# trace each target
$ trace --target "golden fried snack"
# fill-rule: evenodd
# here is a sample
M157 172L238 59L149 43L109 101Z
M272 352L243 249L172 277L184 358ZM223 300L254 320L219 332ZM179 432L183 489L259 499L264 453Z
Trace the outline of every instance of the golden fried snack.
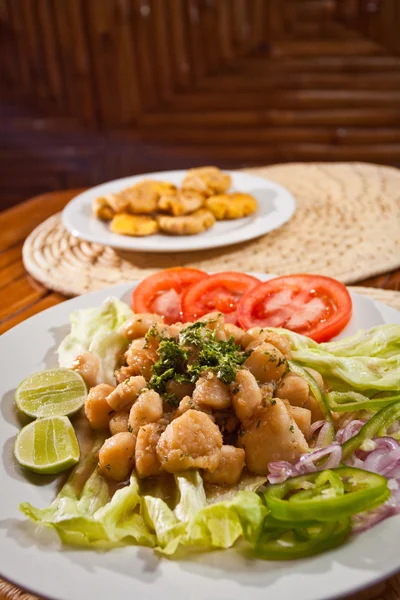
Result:
M158 198L162 195L174 195L177 189L175 185L169 182L164 181L148 180L145 179L139 182L130 188L130 190L136 190L137 194L145 196L146 195L156 194Z
M231 185L231 177L216 167L201 167L188 170L187 174L182 184L182 189L188 190L194 190L209 196L226 192Z
M129 204L129 200L124 196L124 191L113 194L110 194L104 197L103 200L110 208L115 214L125 212L128 210Z
M109 204L106 197L101 197L94 199L92 206L93 213L95 217L101 220L106 221L110 221L113 217L115 213Z
M173 216L159 215L157 219L160 230L171 235L192 235L200 233L210 228L215 223L215 219L213 215L209 210L201 209L189 215L179 216Z
M149 214L155 211L157 207L157 203L159 196L158 192L156 192L150 182L142 182L123 191L122 193L127 201L128 205L127 211L133 214Z
M249 194L243 193L233 193L231 194L220 194L212 196L206 200L206 206L212 213L217 220L236 219L248 216L256 211L257 207L257 202L255 198Z
M166 195L175 193L177 189L175 185L169 182L164 181L148 180L144 180L136 185L139 187L143 186L153 190L155 192L160 195Z
M143 180L133 186L122 191L117 195L122 206L122 210L115 210L115 212L128 212L132 214L150 214L156 211L159 198L161 194L166 195L176 193L176 186L167 182L148 180Z
M174 195L162 195L158 202L158 209L165 211L175 216L180 216L186 214L192 213L199 209L204 205L205 199L205 195L193 190L178 190Z
M158 226L156 220L147 215L132 215L124 213L121 213L114 216L110 225L111 232L119 234L140 237L152 235L158 231Z

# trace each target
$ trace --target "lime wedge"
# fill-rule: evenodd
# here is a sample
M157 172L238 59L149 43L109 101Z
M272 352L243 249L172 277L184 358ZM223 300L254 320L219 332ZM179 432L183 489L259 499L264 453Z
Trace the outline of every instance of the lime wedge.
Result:
M85 401L87 393L86 385L82 377L75 371L63 368L56 368L50 370L42 371L31 375L22 382L17 389L15 397L15 401L20 411L29 416L35 418L70 415L78 411L83 405Z
M66 416L39 419L25 426L17 436L14 448L14 454L18 462L28 469L37 473L48 474L56 474L70 467L78 462L80 455L79 445L72 425Z

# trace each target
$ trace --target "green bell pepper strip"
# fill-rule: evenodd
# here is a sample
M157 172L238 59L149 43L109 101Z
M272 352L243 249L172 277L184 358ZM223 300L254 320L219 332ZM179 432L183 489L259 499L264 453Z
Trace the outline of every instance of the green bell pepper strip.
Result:
M346 392L337 392L333 391L326 395L328 404L331 410L337 412L350 412L360 410L377 410L390 404L395 401L400 400L400 395L398 394L389 396L369 398L357 392L352 391Z
M275 518L270 514L265 517L263 523L262 528L264 532L272 530L281 529L287 530L296 529L300 526L298 521L280 520ZM310 518L309 520L301 522L301 528L313 527L316 523L320 526L321 522L317 522Z
M350 456L367 440L369 440L375 437L380 437L387 434L387 430L391 424L400 418L400 401L397 401L383 408L372 417L361 429L358 434L346 441L342 446L343 455L342 453L343 460Z
M325 470L320 472L320 476L318 479L318 486L321 488L327 484L328 484L333 491L335 496L342 496L345 492L345 488L342 480L340 476L333 470ZM316 494L315 486L311 486L304 489L300 489L296 494L291 496L289 500L291 502L302 502L314 498Z
M268 486L263 494L265 502L270 511L271 516L279 520L296 522L300 523L312 519L319 521L336 521L376 507L386 501L390 495L386 478L376 474L350 467L339 467L336 469L326 470L292 478L283 483Z
M343 544L349 536L351 532L351 519L342 519L339 521L334 521L321 523L309 523L299 528L289 528L283 529L279 527L275 529L266 529L260 536L254 550L257 557L269 560L292 560L312 556L339 546Z
M288 364L290 371L304 379L309 386L312 393L316 399L321 409L324 419L331 424L330 425L324 441L325 446L329 445L335 438L335 434L334 423L327 400L324 393L318 385L316 381L308 371L294 361L289 360Z

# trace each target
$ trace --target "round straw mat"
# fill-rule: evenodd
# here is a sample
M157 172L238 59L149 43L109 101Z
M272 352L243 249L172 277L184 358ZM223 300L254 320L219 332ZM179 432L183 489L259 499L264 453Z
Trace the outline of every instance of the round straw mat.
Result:
M336 163L300 164L296 163L251 169L247 171L280 183L292 192L297 202L297 209L293 218L281 228L249 242L219 249L179 254L148 254L140 252L123 252L77 239L68 233L62 225L60 215L54 215L34 230L26 240L23 251L24 263L28 271L47 287L68 295L75 295L134 279L140 279L158 269L180 265L194 266L208 271L233 270L286 274L301 272L317 273L332 276L346 283L352 283L400 267L400 171L393 168L361 163Z

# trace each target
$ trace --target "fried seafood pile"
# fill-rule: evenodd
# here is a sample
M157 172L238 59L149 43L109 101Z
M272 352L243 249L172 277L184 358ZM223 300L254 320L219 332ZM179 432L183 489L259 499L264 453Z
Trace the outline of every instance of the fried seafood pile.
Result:
M238 219L249 215L257 209L257 203L254 197L245 193L228 193L232 178L215 167L192 168L187 172L180 189L171 183L163 181L143 180L131 187L116 193L94 199L93 212L96 218L110 222L111 231L118 234L143 237L159 232L174 235L195 235L207 230L214 225L216 220Z
M290 345L287 339L271 330L256 328L245 331L225 321L221 313L212 313L193 323L166 325L161 316L149 314L134 314L122 327L121 332L130 341L116 373L117 387L102 384L91 387L85 406L86 414L93 429L109 429L110 435L99 452L99 464L102 474L112 480L125 481L134 468L140 479L199 468L206 483L231 487L239 481L244 470L254 474L267 475L270 461L283 460L293 462L308 451L312 423L322 418L320 408L304 379L288 370L288 361L291 357ZM308 370L322 388L324 383L319 373Z

